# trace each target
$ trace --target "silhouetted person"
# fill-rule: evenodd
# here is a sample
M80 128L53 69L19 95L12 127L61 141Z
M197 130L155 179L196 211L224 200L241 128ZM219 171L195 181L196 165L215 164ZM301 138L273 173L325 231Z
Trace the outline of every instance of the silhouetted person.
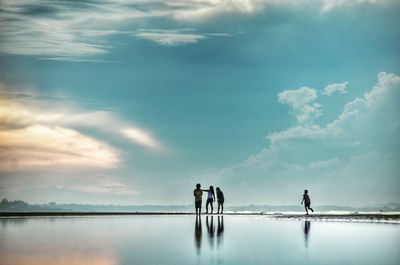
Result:
M217 231L217 246L219 247L222 241L222 237L224 230L224 223L223 218L225 217L221 216L218 216Z
M215 231L215 227L213 221L213 216L210 217L211 218L211 222L209 224L208 218L209 218L207 215L206 217L206 223L208 234L209 239L210 247L213 248L214 242Z
M302 205L304 201L305 211L306 209L306 215L310 215L308 213L308 209L309 209L313 212L314 212L312 208L310 207L311 203L311 201L308 194L308 190L305 190L303 195L303 199L301 203Z
M202 198L203 190L201 190L201 186L198 182L198 184L196 184L196 188L193 193L195 198L195 205L196 215L199 214L201 214Z
M311 226L311 225L310 221L306 220L304 223L304 230L305 242L305 246L308 247L308 239L309 233Z
M216 193L218 205L218 209L217 213L222 213L223 213L224 196L222 191L221 191L219 187L216 188ZM221 212L220 212L220 208L221 208Z
M212 206L211 207L211 213L213 213L213 202L215 202L215 194L213 186L211 186L210 185L209 190L203 190L208 192L207 194L206 209L206 213L208 213L208 205Z
M195 230L195 241L198 255L199 254L200 254L201 245L202 239L202 232L201 219L200 215L196 215Z

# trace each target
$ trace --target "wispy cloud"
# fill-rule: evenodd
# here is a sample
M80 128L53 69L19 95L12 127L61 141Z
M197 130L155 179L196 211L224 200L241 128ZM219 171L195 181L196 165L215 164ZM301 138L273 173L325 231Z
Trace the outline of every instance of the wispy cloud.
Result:
M345 82L343 83L339 83L331 84L325 87L323 92L321 93L324 95L330 96L335 93L337 92L341 94L343 94L347 93L346 89L349 82Z
M2 0L0 11L0 53L7 54L29 55L60 60L69 58L69 61L99 61L92 58L108 53L113 44L107 41L106 37L115 34L135 35L136 37L153 41L162 45L177 46L196 42L216 35L211 34L174 32L175 28L164 32L156 32L146 31L138 32L134 29L120 31L121 25L145 19L149 20L156 19L160 17L181 22L195 22L200 23L220 16L241 14L250 15L261 11L265 8L271 6L302 6L311 7L327 12L338 7L349 7L361 4L382 4L393 0L354 0L350 1L336 0L315 1L309 0L296 1L292 0L247 0L243 1L229 0L172 0L164 1L152 0L148 1L138 0L106 1L54 1L40 0L24 1Z
M87 134L80 131L85 128L94 131L98 131L123 137L134 143L156 151L163 151L163 146L150 133L119 118L112 111L100 110L89 112L83 111L76 107L61 108L47 99L39 99L35 96L30 97L25 93L6 93L3 86L0 92L0 169L8 171L50 167L57 168L86 168L90 167L101 168L114 168L121 162L120 152L105 141Z
M122 135L123 135L130 140L140 145L144 146L153 150L160 151L163 149L162 145L154 138L153 138L151 134L141 129L137 128L128 127L121 130Z
M112 177L105 180L98 180L94 181L90 179L87 184L83 184L73 185L69 184L68 186L53 186L49 188L65 191L89 193L98 194L122 195L136 195L141 193L128 185L119 181Z
M83 134L74 129L57 125L51 122L58 118L58 114L41 114L34 111L15 102L0 99L0 170L11 171L37 168L52 167L87 168L85 167L108 168L114 167L120 162L119 152L114 148L104 142Z
M197 34L189 33L177 30L139 30L137 33L133 34L135 37L151 41L164 46L179 46L196 43L208 37L204 34Z

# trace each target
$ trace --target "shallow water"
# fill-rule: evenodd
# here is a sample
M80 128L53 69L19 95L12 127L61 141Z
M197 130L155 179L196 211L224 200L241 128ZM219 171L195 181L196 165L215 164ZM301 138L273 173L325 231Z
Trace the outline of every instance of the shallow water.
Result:
M109 217L69 217L1 219L0 246L0 264L83 264L87 265L94 264L158 264L162 265L169 264L330 264L400 264L400 225L392 224L305 221L301 220L275 220L264 217L246 216L202 216L200 221L196 222L195 216L113 216Z

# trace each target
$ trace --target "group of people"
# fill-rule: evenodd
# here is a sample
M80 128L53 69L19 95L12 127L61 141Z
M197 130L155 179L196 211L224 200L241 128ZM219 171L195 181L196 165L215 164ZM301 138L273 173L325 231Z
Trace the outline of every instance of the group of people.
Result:
M206 209L206 213L209 213L208 210L209 204L211 207L211 211L210 213L213 213L213 201L214 203L217 197L218 207L217 214L219 213L223 213L224 196L223 193L219 187L216 188L216 194L215 194L213 185L212 187L211 185L208 190L205 190L201 189L200 183L196 184L196 188L193 193L195 198L195 206L196 214L199 215L201 214L202 198L203 192L207 192ZM308 210L314 211L311 207L311 202L310 198L308 194L308 190L305 190L303 196L301 203L302 204L304 203L306 214L307 215L309 215Z
M213 213L213 204L217 198L218 206L217 214L218 213L223 213L224 196L223 193L219 187L216 188L216 192L214 191L214 187L210 186L208 190L201 189L200 183L196 184L196 188L193 193L195 198L195 204L196 214L201 215L202 199L203 192L207 192L206 209L206 213L209 213L208 209L209 209L209 205L211 207L211 211L210 213Z

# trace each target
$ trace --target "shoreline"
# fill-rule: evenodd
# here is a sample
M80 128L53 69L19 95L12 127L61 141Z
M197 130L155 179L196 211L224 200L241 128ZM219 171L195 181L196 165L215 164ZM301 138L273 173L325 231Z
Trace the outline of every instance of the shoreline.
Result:
M202 213L201 216L262 216L280 219L294 219L298 218L307 219L349 219L353 218L360 219L360 218L367 219L383 219L400 220L400 212L379 212L339 213L332 213L328 212L324 213L318 213L307 215L303 213L283 212L227 212L222 214L214 213ZM0 212L0 218L11 217L60 217L69 216L73 217L88 216L145 216L156 216L158 215L163 216L174 215L178 216L183 215L195 215L195 212Z

